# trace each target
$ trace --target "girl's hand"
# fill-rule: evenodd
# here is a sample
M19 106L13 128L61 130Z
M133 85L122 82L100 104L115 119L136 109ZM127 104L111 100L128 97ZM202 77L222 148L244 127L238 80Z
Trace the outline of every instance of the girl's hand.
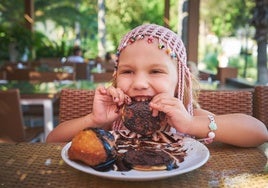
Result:
M124 93L121 89L117 88L110 86L112 87L105 88L104 86L100 86L95 90L95 94L93 104L92 118L96 125L104 125L104 126L109 124L111 125L113 121L115 121L120 115L119 111L119 107L123 105L126 102L130 102L130 98L126 95Z
M176 98L166 93L162 93L155 96L150 103L150 107L152 108L152 114L153 116L157 116L160 111L165 113L167 118L168 124L172 126L178 131L182 133L187 133L188 131L189 126L193 120L192 116L188 113L184 106L182 102Z

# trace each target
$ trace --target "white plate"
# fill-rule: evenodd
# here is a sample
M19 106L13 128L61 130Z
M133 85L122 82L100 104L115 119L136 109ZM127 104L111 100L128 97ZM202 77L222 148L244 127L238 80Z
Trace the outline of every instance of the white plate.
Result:
M133 181L140 180L138 181L147 180L161 179L174 176L188 172L196 169L200 167L206 163L210 155L209 151L205 145L191 138L184 138L184 146L187 150L187 155L182 163L179 164L179 168L173 170L167 171L166 170L160 171L138 171L134 170L126 171L114 171L112 170L107 172L103 172L97 171L88 166L81 163L78 163L69 159L68 154L68 150L71 145L71 142L65 145L62 150L61 155L63 159L67 164L76 169L90 174L102 177L111 179L124 180L131 180Z

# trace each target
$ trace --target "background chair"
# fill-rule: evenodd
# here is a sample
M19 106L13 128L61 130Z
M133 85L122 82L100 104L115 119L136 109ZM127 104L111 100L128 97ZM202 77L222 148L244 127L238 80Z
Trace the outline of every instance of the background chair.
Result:
M222 114L235 113L242 113L250 115L253 115L253 90L201 90L198 98L200 106L204 109L218 115Z
M21 80L25 81L30 79L29 74L31 70L32 69L23 69L13 68L9 68L11 69L6 69L6 79L9 80Z
M62 89L60 95L59 115L59 121L60 123L65 121L83 116L91 112L92 110L94 94L94 90L90 90L72 89Z
M101 73L91 73L91 81L94 82L98 83L103 82L108 82L112 80L113 78L113 72L105 72Z
M0 91L0 131L1 129L0 136L0 142L32 142L43 141L43 133L43 127L28 127L24 126L21 106L20 103L20 94L18 89L14 89L12 90L4 91Z
M75 70L76 80L84 80L89 79L89 74L90 70L89 69L89 65L86 63L75 63Z
M56 80L60 81L63 80L75 80L75 75L74 73L58 72L42 72L32 71L30 72L29 73L29 80L37 82L52 82Z

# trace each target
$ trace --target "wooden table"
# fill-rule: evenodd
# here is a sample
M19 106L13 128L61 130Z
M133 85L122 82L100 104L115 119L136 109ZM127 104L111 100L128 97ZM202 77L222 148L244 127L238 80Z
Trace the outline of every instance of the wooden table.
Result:
M0 144L0 187L74 187L103 188L107 187L112 188L132 188L141 187L151 188L204 187L268 187L268 173L267 158L264 153L260 148L250 148L244 149L221 144L214 143L208 146L211 155L207 163L201 167L193 171L166 179L150 181L131 181L112 180L94 176L77 170L67 165L62 159L60 154L64 144L52 144L40 143L34 144L20 143L18 144Z

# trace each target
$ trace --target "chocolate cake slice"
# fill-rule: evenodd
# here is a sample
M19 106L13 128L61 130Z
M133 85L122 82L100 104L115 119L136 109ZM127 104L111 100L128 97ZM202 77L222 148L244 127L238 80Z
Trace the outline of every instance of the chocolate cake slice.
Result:
M125 164L133 169L138 170L146 171L165 170L171 170L178 167L175 160L167 153L161 150L149 149L141 148L143 149L134 150L130 150L126 152L124 156L123 161Z

